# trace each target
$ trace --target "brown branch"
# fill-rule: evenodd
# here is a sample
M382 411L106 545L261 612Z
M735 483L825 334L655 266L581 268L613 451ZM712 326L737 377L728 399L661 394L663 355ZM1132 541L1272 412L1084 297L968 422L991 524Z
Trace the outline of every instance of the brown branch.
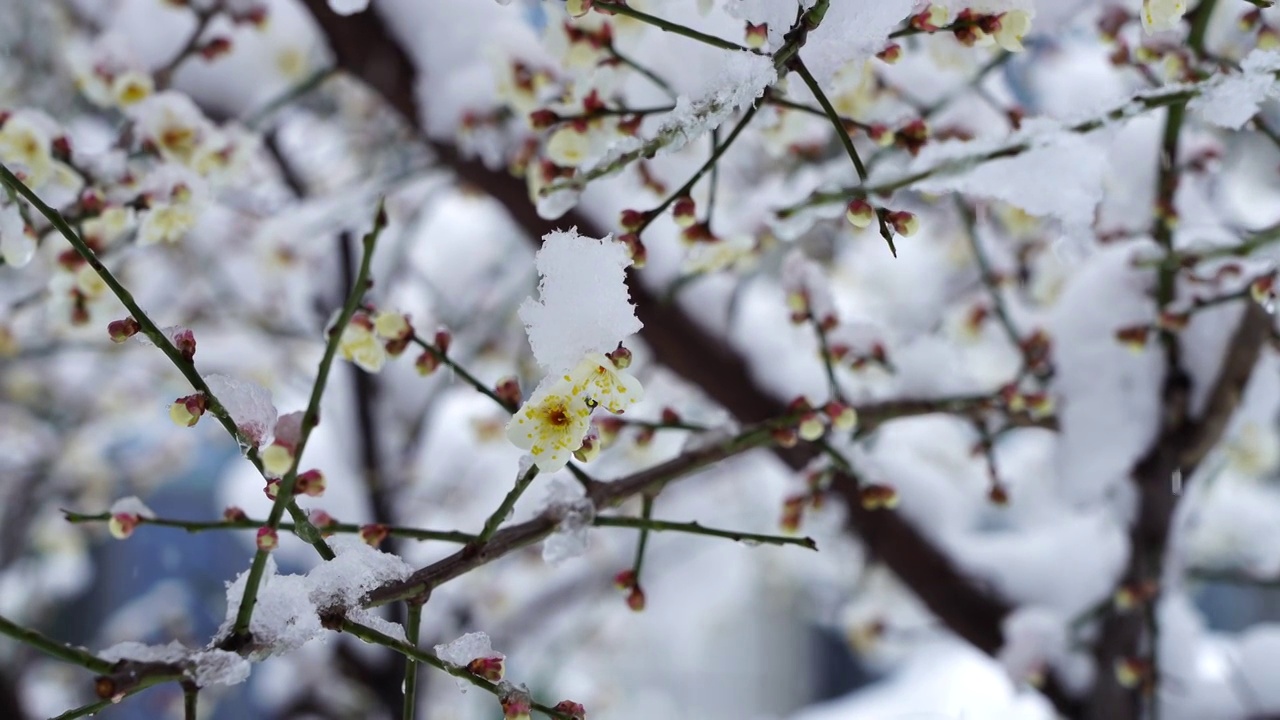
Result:
M855 483L850 479L835 486L851 507L851 528L949 626L987 652L994 652L1002 643L1000 624L1009 606L968 579L951 560L899 514L884 509L871 515L859 510ZM631 281L631 296L644 327L641 334L659 362L696 386L740 420L753 423L782 414L783 404L759 387L744 360L673 305L665 305L638 283ZM415 66L385 24L372 10L342 18L331 11L324 0L304 0L335 53L337 67L365 82L415 128L421 125L415 92L418 82ZM533 242L552 230L574 225L584 234L599 237L607 232L581 213L571 212L555 223L538 216L522 181L461 155L454 146L437 140L425 139L440 163L453 171L461 181L484 189L499 202ZM372 599L380 603L411 596L472 569L478 563L539 540L551 532L555 522L544 516L499 532L488 547L471 557L458 553L415 573L406 583L376 592ZM818 454L811 446L802 445L774 451L791 468L801 469ZM1061 708L1071 707L1066 697L1051 687L1045 691ZM604 492L614 492L618 482L604 486ZM922 413L938 410L922 404Z
M1174 492L1173 479L1175 472L1188 479L1222 435L1235 410L1270 333L1271 319L1257 303L1247 301L1241 322L1227 347L1228 351L1202 417L1195 420L1189 415L1190 379L1179 367L1171 368L1163 389L1163 415L1160 433L1147 454L1136 463L1131 475L1139 493L1139 513L1130 531L1131 555L1121 582L1123 587L1137 587L1160 580L1174 512L1180 496ZM1122 720L1141 717L1144 694L1120 685L1114 669L1118 662L1156 651L1155 640L1141 612L1110 610L1104 619L1095 652L1098 674L1085 717L1091 720ZM1145 691L1155 694L1160 677L1149 677ZM1158 602L1158 591L1146 600L1148 611ZM1158 698L1148 694L1146 702L1157 703Z

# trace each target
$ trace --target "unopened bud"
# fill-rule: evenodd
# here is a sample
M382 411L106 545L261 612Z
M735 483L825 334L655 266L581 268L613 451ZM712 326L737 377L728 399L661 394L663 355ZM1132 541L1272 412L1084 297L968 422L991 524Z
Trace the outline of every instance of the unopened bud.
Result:
M875 55L876 57L887 64L895 64L901 59L903 52L901 46L896 43L891 43Z
M376 548L389 536L389 529L387 525L380 523L374 523L362 526L359 533L361 540L372 547Z
M422 376L428 376L435 372L441 364L436 353L428 350L421 353L415 361L415 367L418 373Z
M868 227L875 221L875 210L873 206L864 199L859 198L852 201L848 204L846 211L846 218L848 222L858 229L863 229Z
M745 40L747 47L754 50L758 50L764 47L767 42L768 36L768 26L764 23L758 24L747 23L745 31Z
M675 202L672 209L673 219L677 226L685 229L689 228L697 223L696 210L695 204L691 196L687 195L682 195Z
M798 435L802 439L809 442L819 439L825 432L825 425L818 413L811 411L802 416L797 426Z
M122 540L131 536L133 532L141 521L141 515L134 513L113 513L108 522L108 529L110 533L114 538Z
M275 529L268 526L264 526L257 531L256 539L256 543L258 550L266 552L274 551L278 547L279 543L278 533Z
M505 668L505 662L503 657L499 656L476 658L467 663L466 670L473 675L483 678L492 682L497 682L503 679Z
M202 392L177 399L170 407L170 418L176 424L182 427L193 427L205 411L206 401Z
M632 263L632 267L639 269L644 267L647 263L647 251L638 234L634 233L627 233L619 236L618 241L625 246L630 256Z
M139 324L132 316L119 320L113 321L108 324L108 332L111 340L115 343L122 343L139 332L141 328Z
M319 497L324 494L326 487L326 479L323 473L317 469L312 469L298 475L295 482L295 494L306 495L310 497Z
M864 509L871 510L890 509L897 506L898 500L897 490L888 485L869 483L860 488L859 493L861 503Z

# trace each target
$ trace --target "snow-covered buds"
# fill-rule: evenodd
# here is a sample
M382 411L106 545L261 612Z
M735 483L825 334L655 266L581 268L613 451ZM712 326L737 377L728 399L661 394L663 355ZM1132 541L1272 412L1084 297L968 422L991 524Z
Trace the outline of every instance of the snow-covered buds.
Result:
M503 711L504 720L530 720L531 716L532 700L528 693L519 689L512 689L501 696L500 700Z
M122 540L131 536L134 530L141 523L141 517L135 513L122 512L112 513L108 522L108 528L110 533L114 538Z
M558 703L552 708L556 711L568 716L572 720L586 720L586 711L582 704L569 700L565 700Z
M193 427L206 410L206 399L203 393L196 393L191 395L179 398L170 405L169 415L172 421L180 427Z

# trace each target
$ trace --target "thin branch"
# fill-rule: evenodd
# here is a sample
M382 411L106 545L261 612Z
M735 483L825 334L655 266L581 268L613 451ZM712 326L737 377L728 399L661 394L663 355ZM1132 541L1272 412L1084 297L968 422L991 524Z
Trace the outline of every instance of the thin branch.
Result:
M416 714L418 675L418 660L411 656L406 656L404 682L402 720L413 720ZM407 601L407 614L405 630L408 643L415 647L419 644L423 603L412 601Z
M137 522L141 526L150 525L154 526L181 529L189 533L226 530L256 530L267 524L266 520L250 518L214 521L192 521L167 518L152 518L140 517ZM465 532L422 529L404 526L387 525L383 527L389 536L415 540L439 541L463 544L475 541L476 536ZM359 534L367 526L353 523L333 523L317 528L324 534ZM66 520L74 524L98 522L109 522L111 513L85 514L63 511ZM280 530L296 532L296 524L282 522L276 527Z
M97 657L86 650L54 640L35 630L22 626L0 615L0 633L32 647L46 654L68 663L74 664L96 673L108 673L114 664Z
M652 531L669 531L723 538L749 544L796 545L817 551L816 543L812 538L772 535L711 528L704 526L697 522L678 522L619 516L600 516L595 519L594 524L600 527L616 527L641 528Z
M720 49L729 50L751 52L749 48L727 40L695 30L684 25L663 19L635 9L622 2L615 2L615 0L596 0L595 8L601 12L626 16L650 25L663 31L679 35Z
M539 469L536 465L533 465L519 477L514 486L507 494L498 508L489 516L476 540L477 544L482 545L489 542L498 529L510 514L515 504L529 486L533 479L537 476Z
M343 332L354 314L367 287L373 254L378 238L386 225L385 209L379 202L371 231L364 236L361 263L347 300L336 322L330 329L330 337L320 364L309 402L302 417L300 436L296 445L290 469L280 481L275 502L269 514L265 527L276 529L281 522L285 507L293 498L298 472L298 466L312 431L318 425L320 404ZM258 590L270 551L260 548L254 556L231 637L242 643L248 639L250 623L256 603Z

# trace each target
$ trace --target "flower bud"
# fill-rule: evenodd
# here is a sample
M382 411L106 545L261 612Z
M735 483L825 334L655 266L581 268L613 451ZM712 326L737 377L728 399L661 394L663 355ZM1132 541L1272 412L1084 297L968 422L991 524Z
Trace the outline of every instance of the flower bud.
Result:
M631 232L636 230L643 226L648 218L648 213L632 209L626 209L621 212L619 223L622 229Z
M211 39L202 46L198 51L201 57L207 61L211 61L229 53L232 48L232 42L230 38L224 36L220 36Z
M896 489L887 485L872 483L865 485L859 489L860 500L864 509L869 510L891 509L897 506L898 500Z
M131 513L121 512L112 514L108 522L108 529L110 533L114 538L122 540L130 537L141 521L141 516L136 513Z
M292 448L276 441L260 452L260 457L265 473L275 477L281 477L293 466L294 454Z
M422 352L415 361L415 368L419 374L424 377L428 376L435 372L441 364L436 353L428 350Z
M632 360L632 354L630 350L620 344L617 348L606 355L617 369L626 369L630 367Z
M259 551L270 552L276 549L279 544L278 532L274 528L267 526L263 526L257 531L256 540L256 544Z
M796 431L791 428L776 428L770 431L773 440L779 447L786 448L790 448L795 447L798 443L799 437Z
M312 525L321 531L322 535L328 535L333 533L331 531L325 532L338 522L328 513L321 509L313 509L308 514L308 519Z
M372 547L376 548L389 536L389 529L387 525L378 523L362 525L359 535L364 542Z
M856 428L858 421L858 415L856 409L839 401L831 401L826 404L823 409L831 421L832 427L839 431L846 432Z
M195 393L195 394L179 398L170 407L170 418L177 425L181 427L193 427L204 413L206 404L203 393Z
M407 318L404 314L392 311L382 311L377 314L373 321L373 330L376 335L385 340L399 340L412 334L412 327Z
M323 473L317 469L312 469L298 475L295 482L295 494L306 495L310 497L319 497L323 495L326 488L326 479Z
M224 521L231 522L239 522L247 519L246 513L240 508L236 506L229 506L224 509L223 516Z
M626 603L631 610L635 612L640 612L644 610L646 605L646 600L645 593L639 585L635 585L631 590L626 599Z
M805 507L808 503L809 495L793 495L784 500L782 514L779 523L780 528L786 533L791 534L798 532L802 521Z
M673 219L677 226L686 230L697 223L696 208L694 201L691 196L686 194L679 197L674 203L672 210Z
M876 57L887 64L895 64L901 59L903 52L901 46L896 43L889 43L886 47L876 54Z
M515 408L519 407L523 399L518 380L514 377L509 376L499 380L494 390L495 395L509 408Z
M113 321L108 324L108 331L110 339L115 343L122 343L140 331L140 325L132 316L119 320Z
M1116 339L1134 352L1141 353L1145 348L1151 329L1149 325L1135 325L1117 329L1114 334Z
M620 590L629 590L636 586L636 577L633 570L628 569L620 572L614 577L614 586Z
M443 355L447 355L451 345L452 339L452 334L447 328L441 327L436 332L433 338L433 343L436 349Z
M503 695L500 700L502 707L504 720L530 720L532 702L528 694L522 691L512 691Z
M846 214L847 221L856 228L861 229L869 227L875 220L875 210L873 206L864 199L858 198L850 202L847 207Z
M801 417L797 427L799 437L804 440L810 442L817 440L825 433L825 425L818 413L811 411Z
M274 501L278 496L281 482L279 478L268 478L264 486L264 493L268 499Z
M572 720L586 720L586 712L583 704L567 700L565 700L558 703L552 708L556 711L568 716Z
M566 10L569 15L576 18L586 15L592 8L593 4L593 0L567 0L566 5Z
M759 50L766 45L768 37L768 27L766 23L754 24L747 22L745 32L745 43L748 48L755 50Z
M1151 672L1151 666L1150 661L1144 658L1129 657L1118 659L1115 664L1114 671L1117 682L1123 687L1133 689L1146 684Z
M1250 294L1254 301L1260 304L1265 304L1275 299L1275 275L1266 275L1256 279L1251 283L1249 288Z
M598 457L602 449L602 445L598 434L598 430L594 427L583 437L581 446L577 450L573 451L574 458L584 463L589 463Z
M891 211L886 214L886 219L892 226L895 232L904 237L911 237L919 230L919 221L916 215L910 212L904 211Z
M501 656L474 658L466 665L466 670L473 675L494 682L502 680L505 670L505 659Z

